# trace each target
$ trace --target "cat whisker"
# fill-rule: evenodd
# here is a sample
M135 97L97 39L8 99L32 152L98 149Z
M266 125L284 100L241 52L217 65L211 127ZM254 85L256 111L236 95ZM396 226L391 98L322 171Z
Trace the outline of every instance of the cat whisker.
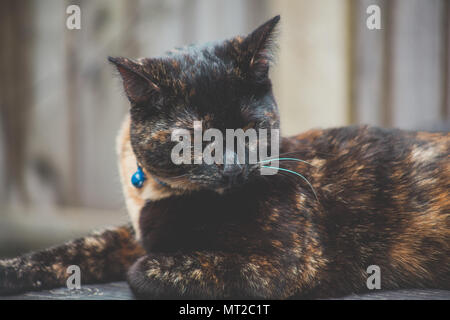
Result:
M276 167L270 166L262 166L260 167L274 169L279 170L290 173L296 175L300 177L305 181L306 181L308 185L309 185L315 196L316 200L318 200L317 194L311 183L308 180L308 179L299 173L288 169Z

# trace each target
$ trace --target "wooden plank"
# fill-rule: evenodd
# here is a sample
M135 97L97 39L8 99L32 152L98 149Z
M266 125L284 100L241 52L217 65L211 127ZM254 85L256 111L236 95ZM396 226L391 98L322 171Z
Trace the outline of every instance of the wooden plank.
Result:
M126 300L135 299L127 283L125 282L113 282L111 283L83 286L78 290L70 290L66 288L61 288L50 290L46 290L34 292L29 292L24 294L4 297L0 298L7 300ZM425 289L412 289L410 290L378 291L362 294L355 294L338 298L329 300L450 300L450 291L445 290Z
M317 1L291 1L284 0L271 2L271 12L281 14L281 37L279 43L280 50L278 56L278 62L273 72L274 89L281 113L282 134L289 135L318 126L323 127L336 126L348 124L350 119L349 98L349 80L347 55L348 51L348 2L323 0Z
M356 123L361 123L379 126L384 125L383 106L385 99L384 94L385 94L383 81L385 76L385 35L386 31L385 18L386 11L385 0L362 0L360 1L352 1L354 22L353 31L354 35L353 56L352 90L353 120ZM368 15L365 10L371 5L378 5L381 10L381 30L369 30L366 24Z
M100 1L84 1L81 5L83 26L81 30L77 31L77 66L70 78L75 83L79 84L75 100L72 104L76 109L76 115L78 124L75 150L78 179L79 205L95 208L103 208L110 209L122 207L122 199L117 169L117 159L115 149L115 138L122 119L128 108L128 103L123 94L120 80L114 76L116 71L107 61L107 55L134 57L137 53L138 46L134 41L134 26L126 15L133 12L132 4L119 1L98 0Z
M431 0L427 1L415 0L398 0L393 2L391 9L393 13L391 42L392 50L390 58L391 73L390 77L391 86L390 103L392 120L391 125L402 128L411 129L430 127L441 121L442 115L444 70L444 19L444 0Z
M70 156L68 140L68 111L66 102L65 63L65 46L64 42L65 22L65 2L56 0L47 0L35 5L32 19L34 34L31 77L32 85L33 99L31 103L32 113L27 154L28 158L28 166L26 170L26 178L31 200L34 205L51 205L63 203L65 196L69 192L70 178L69 170Z
M127 283L125 282L112 282L112 283L82 286L81 289L70 290L66 288L59 288L51 290L46 290L26 293L19 295L1 297L1 299L8 300L130 300L134 299L133 295Z
M30 102L32 98L30 75L31 71L32 37L32 1L17 1L7 0L0 3L0 37L2 45L0 52L0 118L1 126L0 139L2 139L2 161L0 188L1 195L0 200L8 199L21 203L27 203L29 199L25 183L24 169L26 164L26 148L28 141L30 109Z
M445 17L444 19L445 23L445 36L444 34L445 40L445 52L444 56L445 66L444 98L444 103L443 108L445 121L447 125L447 130L450 130L450 1L445 1L445 9L444 13Z

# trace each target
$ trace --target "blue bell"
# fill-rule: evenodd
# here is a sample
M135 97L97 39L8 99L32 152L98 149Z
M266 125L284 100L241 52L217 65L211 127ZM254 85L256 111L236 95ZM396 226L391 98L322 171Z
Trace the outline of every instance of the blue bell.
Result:
M138 164L137 171L132 175L131 180L131 182L135 188L140 188L143 186L144 182L146 179L146 177L141 167Z

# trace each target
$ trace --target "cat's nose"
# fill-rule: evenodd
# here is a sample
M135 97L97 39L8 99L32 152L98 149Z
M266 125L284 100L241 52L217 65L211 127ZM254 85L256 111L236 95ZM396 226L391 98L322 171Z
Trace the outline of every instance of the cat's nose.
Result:
M242 174L243 170L243 166L238 162L238 158L237 154L233 151L227 149L224 153L224 159L223 176L227 179L229 183L233 183L237 181L238 179Z
M226 165L224 166L223 175L224 183L229 186L235 185L243 182L243 169L241 165L237 164L229 164L231 165Z
M223 175L229 177L233 177L238 175L242 173L242 166L239 164L225 164L224 167L223 171Z

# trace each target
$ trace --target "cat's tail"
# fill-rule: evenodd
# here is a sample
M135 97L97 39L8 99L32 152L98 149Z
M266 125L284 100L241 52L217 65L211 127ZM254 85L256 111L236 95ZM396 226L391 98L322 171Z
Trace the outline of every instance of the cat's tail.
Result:
M130 265L141 256L145 254L143 248L136 242L133 229L129 226L122 226L94 233L88 236L46 250L35 252L15 258L0 261L0 295L6 295L28 291L46 289L65 286L74 269L79 269L81 284L121 280L125 279L126 272ZM68 270L69 266L77 266Z

